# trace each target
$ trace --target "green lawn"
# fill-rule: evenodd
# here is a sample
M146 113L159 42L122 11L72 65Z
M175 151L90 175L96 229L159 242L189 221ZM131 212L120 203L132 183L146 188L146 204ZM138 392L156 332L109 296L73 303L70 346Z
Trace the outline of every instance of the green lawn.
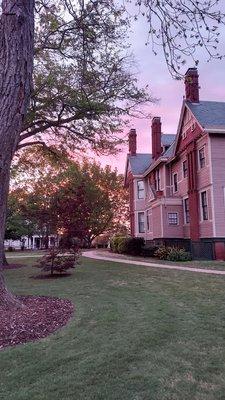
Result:
M31 267L35 259L23 259L29 267L6 272L8 285L18 294L26 294L59 296L72 299L76 308L73 320L63 329L41 341L7 349L0 353L0 398L10 400L207 400L225 399L225 276L211 276L187 272L162 270L84 259L81 267L75 271L71 277L54 281L33 280L29 277L38 272Z

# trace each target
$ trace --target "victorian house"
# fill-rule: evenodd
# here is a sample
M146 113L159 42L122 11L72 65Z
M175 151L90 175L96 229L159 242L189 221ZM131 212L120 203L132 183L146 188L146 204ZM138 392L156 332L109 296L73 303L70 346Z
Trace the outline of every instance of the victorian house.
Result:
M185 76L185 97L183 101L178 127L176 135L162 133L160 117L154 117L152 121L152 153L137 153L137 135L135 129L131 129L129 136L129 153L127 157L125 177L125 186L129 188L130 198L130 222L132 235L144 237L146 241L183 245L187 248L191 248L196 256L204 256L211 258L225 259L225 102L209 101L203 101L199 99L199 91L198 72L196 68L189 68Z

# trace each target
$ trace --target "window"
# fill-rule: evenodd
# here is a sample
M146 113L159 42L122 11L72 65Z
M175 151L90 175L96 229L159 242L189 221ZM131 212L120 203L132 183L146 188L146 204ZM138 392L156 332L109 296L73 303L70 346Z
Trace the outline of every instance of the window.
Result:
M178 225L178 213L176 212L172 213L168 213L168 219L169 225Z
M140 181L137 181L137 185L138 199L144 199L144 183L141 179Z
M147 210L147 214L146 218L147 222L147 230L149 233L150 229L150 212L151 211Z
M202 219L204 220L208 220L208 208L207 199L207 195L206 191L205 191L201 193L201 199L202 215Z
M160 172L158 168L155 172L155 187L156 191L159 191L160 189Z
M196 125L195 121L194 123L192 123L191 127L191 131L194 131L196 126Z
M145 231L144 215L144 212L139 212L138 215L138 227L139 233L144 233Z
M186 159L183 163L183 176L185 179L188 175L188 164Z
M205 167L206 163L205 156L205 151L204 147L200 149L199 152L199 165L201 169Z
M182 134L184 140L187 136L187 131L185 129Z
M190 223L190 216L189 203L189 199L187 198L185 199L184 200L184 212L185 222L186 224Z
M177 192L178 188L178 178L177 173L173 175L173 186L174 192Z

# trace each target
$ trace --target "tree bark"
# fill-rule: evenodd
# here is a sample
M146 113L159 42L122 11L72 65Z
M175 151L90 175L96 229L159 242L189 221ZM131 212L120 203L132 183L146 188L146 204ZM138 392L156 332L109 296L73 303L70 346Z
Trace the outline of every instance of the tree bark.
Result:
M18 145L20 135L29 103L32 87L32 83L34 44L34 0L2 0L2 14L0 20L0 271L0 304L11 307L18 307L18 300L7 290L2 273L4 257L4 242L6 215L6 210L9 187L11 161Z
M7 260L6 257L5 253L4 251L3 258L3 266L5 266L9 265Z

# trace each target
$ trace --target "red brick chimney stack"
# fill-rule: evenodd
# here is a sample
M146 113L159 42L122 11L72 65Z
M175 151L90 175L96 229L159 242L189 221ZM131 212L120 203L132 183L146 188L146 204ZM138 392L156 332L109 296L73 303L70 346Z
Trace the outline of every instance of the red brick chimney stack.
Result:
M157 159L161 154L162 150L161 145L161 121L160 117L154 117L152 120L152 155L154 160L158 160Z
M189 68L186 73L185 76L185 88L186 100L190 101L191 102L198 103L199 101L199 83L198 79L199 77L197 68Z
M136 155L137 147L137 136L136 131L135 129L131 129L129 133L129 152L131 156L135 156Z

